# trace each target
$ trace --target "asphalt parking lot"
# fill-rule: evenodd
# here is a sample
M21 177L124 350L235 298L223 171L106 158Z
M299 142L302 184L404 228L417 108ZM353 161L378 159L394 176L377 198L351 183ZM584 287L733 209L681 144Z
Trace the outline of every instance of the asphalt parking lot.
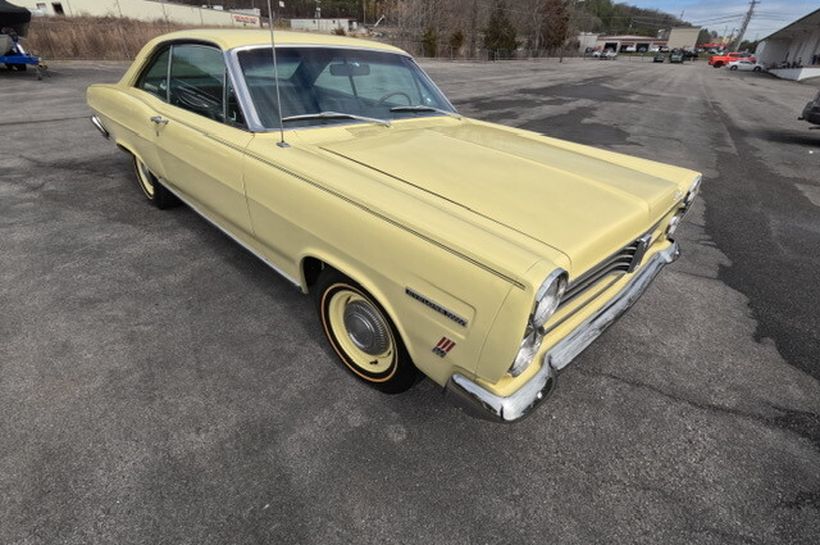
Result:
M704 197L678 233L685 255L665 271L638 305L562 374L556 395L532 417L511 427L474 420L445 403L439 388L427 380L403 396L385 396L355 383L330 361L309 299L185 207L163 212L147 206L133 179L129 161L88 124L83 92L88 83L119 79L124 63L52 63L52 77L40 82L29 74L0 74L4 106L0 139L0 544L480 543L815 544L820 542L820 383L820 134L795 118L816 89L755 74L736 74L699 66L619 62L424 63L430 73L464 114L704 171Z

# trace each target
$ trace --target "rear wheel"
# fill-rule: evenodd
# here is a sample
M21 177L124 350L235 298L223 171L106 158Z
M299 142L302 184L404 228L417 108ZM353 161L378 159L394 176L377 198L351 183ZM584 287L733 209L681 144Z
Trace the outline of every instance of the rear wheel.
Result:
M147 199L153 203L158 209L167 209L179 205L180 203L176 196L163 186L142 160L134 156L134 167L137 180L140 187Z
M330 268L322 271L313 289L316 304L323 330L330 345L344 368L359 380L380 391L392 394L404 392L415 384L419 375L394 325L384 310L372 296L353 280Z

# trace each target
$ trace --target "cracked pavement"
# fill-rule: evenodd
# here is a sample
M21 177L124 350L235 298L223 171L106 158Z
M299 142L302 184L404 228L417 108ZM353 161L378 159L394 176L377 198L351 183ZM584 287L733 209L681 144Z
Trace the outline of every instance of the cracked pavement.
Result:
M0 74L7 109L0 125L0 488L0 544L175 543L483 543L812 544L820 542L820 311L820 251L820 133L795 119L816 89L755 74L734 74L701 64L661 65L620 60L613 62L422 63L464 114L703 171L704 193L679 233L684 256L662 274L637 305L561 374L555 396L527 420L510 427L474 420L445 403L438 387L427 380L405 395L388 397L361 386L335 367L320 335L310 300L188 209L158 211L144 204L126 156L102 139L85 119L84 90L89 83L119 79L124 63L52 62L53 76L39 83L29 74Z

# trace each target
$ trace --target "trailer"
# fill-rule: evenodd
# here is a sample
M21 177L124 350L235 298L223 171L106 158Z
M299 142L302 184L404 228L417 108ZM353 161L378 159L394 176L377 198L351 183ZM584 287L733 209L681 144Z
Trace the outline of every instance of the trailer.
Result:
M12 71L25 71L30 65L35 69L38 80L41 80L47 68L39 56L32 55L24 53L14 52L13 54L5 55L0 55L0 64L5 65L6 69Z
M30 66L34 68L38 79L41 79L47 67L39 56L28 54L20 43L20 37L26 35L31 18L31 12L27 9L16 6L4 0L0 0L0 65L4 65L7 70L14 71L25 71Z

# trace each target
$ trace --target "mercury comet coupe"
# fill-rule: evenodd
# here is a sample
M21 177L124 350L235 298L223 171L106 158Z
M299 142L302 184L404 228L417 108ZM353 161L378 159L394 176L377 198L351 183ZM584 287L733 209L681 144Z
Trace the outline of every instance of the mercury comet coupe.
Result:
M678 257L678 245L670 238L694 200L702 177L696 172L462 117L407 53L389 45L340 37L280 32L276 41L276 78L270 36L266 31L198 30L168 34L148 43L119 83L90 86L87 95L95 127L133 157L137 182L148 200L161 209L184 202L315 299L324 334L344 369L363 382L389 394L407 390L422 373L443 387L448 397L477 414L497 421L514 421L528 414L552 392L559 372L637 300L660 270Z

